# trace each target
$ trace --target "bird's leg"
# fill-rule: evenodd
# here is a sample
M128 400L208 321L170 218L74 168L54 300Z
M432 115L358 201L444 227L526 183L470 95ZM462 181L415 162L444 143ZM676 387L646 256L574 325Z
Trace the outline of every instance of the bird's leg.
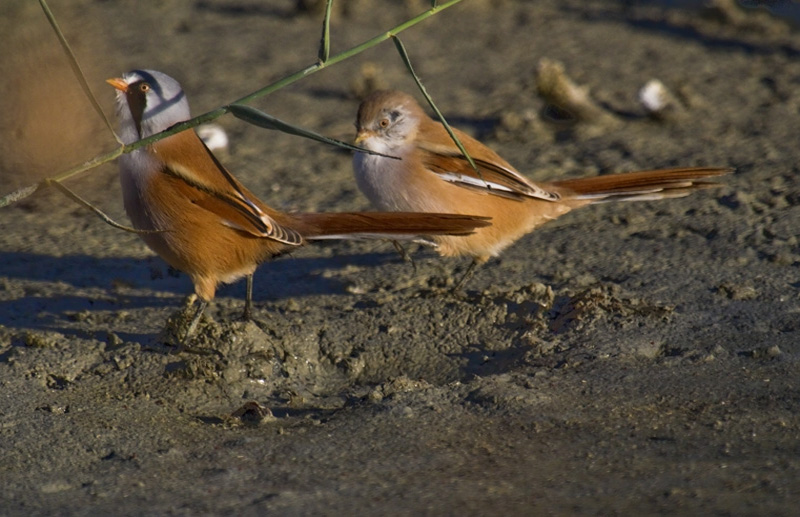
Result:
M209 302L201 299L189 325L187 329L186 333L181 341L183 345L187 342L196 329L197 325L205 310Z
M242 321L250 321L252 318L252 298L253 288L254 274L252 273L246 276L246 293L244 310L242 316Z
M402 244L396 240L391 240L392 243L396 250L400 255L403 261L411 264L413 268L416 274L417 269L416 264L413 259Z
M466 283L474 274L477 266L481 263L477 258L473 258L473 259L465 272L455 285L451 291L451 293L455 294L459 294Z
M217 356L221 360L225 359L224 355L220 351L213 349L203 349L192 347L187 344L189 339L193 334L197 327L198 323L209 303L208 301L200 299L198 306L187 329L186 333L180 343L179 350L180 352L189 353L207 356L212 354Z

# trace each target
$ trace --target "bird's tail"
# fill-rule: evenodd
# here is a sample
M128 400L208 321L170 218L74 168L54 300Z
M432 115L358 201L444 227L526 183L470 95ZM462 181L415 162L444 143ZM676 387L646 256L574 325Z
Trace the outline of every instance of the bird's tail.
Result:
M401 212L359 212L357 213L292 213L294 227L308 240L332 239L412 239L423 236L442 235L455 235L460 236L472 234L475 229L490 226L490 218L477 216L449 214Z
M550 184L567 194L568 199L582 200L594 203L611 201L648 200L683 197L689 194L693 190L717 186L720 184L707 179L724 175L734 171L730 168L696 167L698 168L687 168L664 169L605 175L601 176L555 181Z

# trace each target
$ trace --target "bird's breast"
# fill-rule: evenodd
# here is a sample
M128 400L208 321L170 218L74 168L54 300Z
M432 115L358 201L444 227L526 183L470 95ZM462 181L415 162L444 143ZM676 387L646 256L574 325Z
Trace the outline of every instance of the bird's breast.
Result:
M144 149L139 149L120 157L120 181L122 190L124 207L135 228L146 230L157 229L158 225L153 219L156 211L148 199L148 192L162 164Z
M387 163L388 159L363 153L356 153L354 157L354 170L357 186L373 205L382 210L393 210L390 206L392 201L391 184L395 182L397 171Z
M425 171L416 169L410 157L402 155L397 159L361 153L357 153L354 158L354 169L356 182L360 190L377 209L388 211L410 211L433 212L441 211L440 203L426 185Z

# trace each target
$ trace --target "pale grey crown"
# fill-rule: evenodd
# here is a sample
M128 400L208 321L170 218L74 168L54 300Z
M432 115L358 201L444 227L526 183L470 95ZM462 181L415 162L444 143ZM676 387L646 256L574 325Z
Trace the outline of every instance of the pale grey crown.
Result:
M179 122L187 120L191 118L189 105L186 96L178 82L170 76L155 70L134 70L124 74L123 79L129 86L138 83L147 83L150 88L145 92L137 90L126 94L121 92L118 96L118 111L122 124L123 131L127 133L132 130L139 134L129 135L144 138L160 132ZM142 106L136 106L141 101Z

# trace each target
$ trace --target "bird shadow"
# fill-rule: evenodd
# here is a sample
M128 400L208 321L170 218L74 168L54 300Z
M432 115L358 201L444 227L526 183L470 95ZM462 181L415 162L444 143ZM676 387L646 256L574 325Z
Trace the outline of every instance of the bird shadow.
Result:
M173 270L155 256L143 259L119 257L98 257L83 255L54 256L23 252L0 252L0 325L11 328L28 328L64 332L63 321L85 318L87 313L130 310L148 308L180 307L182 298L194 291L189 276ZM282 257L261 265L255 273L254 301L259 302L342 293L347 283L346 274L338 275L336 271L354 266L365 267L400 261L393 253L346 253L328 257ZM245 289L243 280L219 287L217 297L243 298Z

